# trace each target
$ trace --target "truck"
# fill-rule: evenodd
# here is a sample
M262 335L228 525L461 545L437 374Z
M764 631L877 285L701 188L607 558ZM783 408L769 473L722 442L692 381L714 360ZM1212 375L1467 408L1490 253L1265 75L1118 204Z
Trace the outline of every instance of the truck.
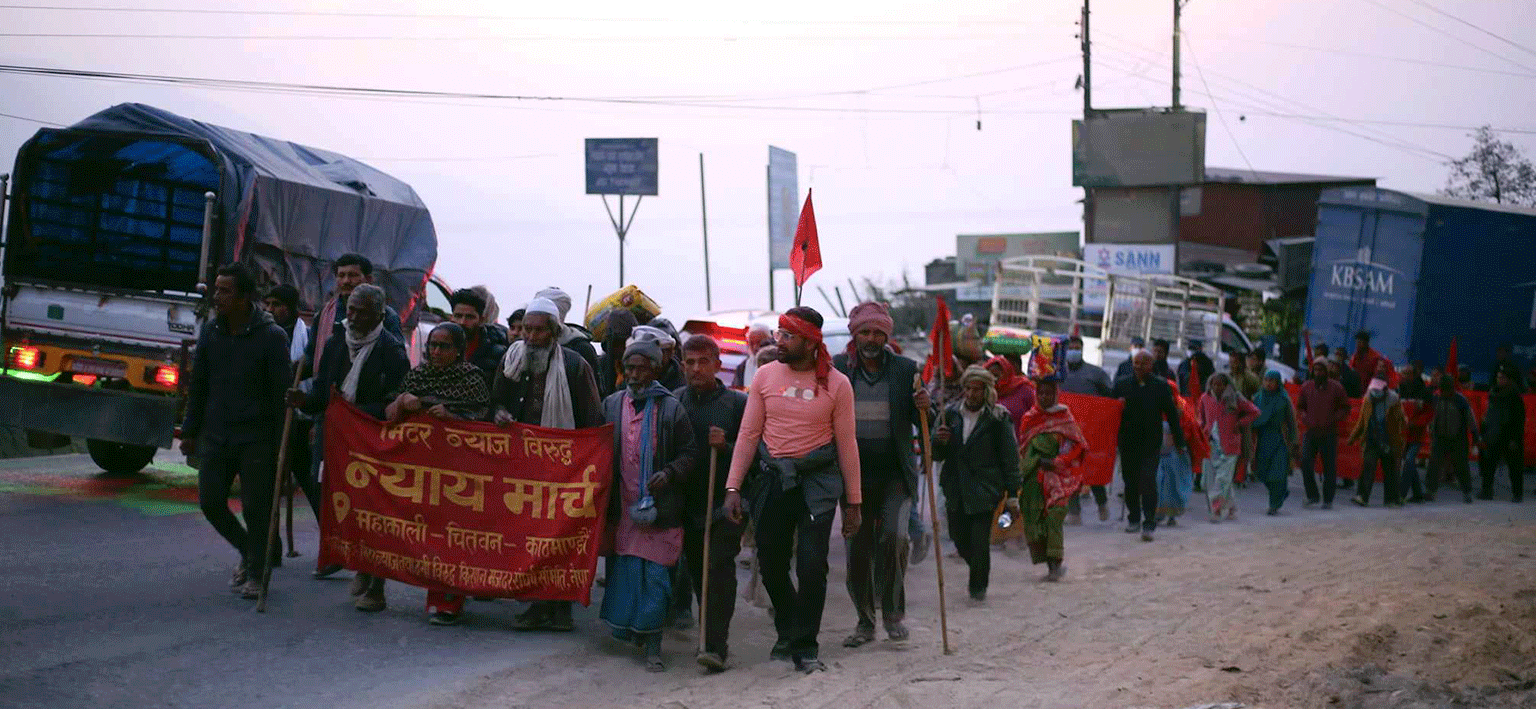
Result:
M1453 341L1458 345L1458 363L1470 365L1476 382L1487 382L1495 361L1495 349L1502 344L1512 345L1516 359L1536 360L1536 209L1375 188L1355 187L1326 190L1320 196L1305 323L1312 342L1353 348L1356 332L1370 333L1372 347L1399 365L1418 359L1430 367L1445 364Z
M1024 256L1001 261L994 287L992 318L985 340L1023 350L1030 335L1064 337L1075 333L1084 339L1084 360L1113 373L1128 357L1132 337L1138 337L1150 345L1156 338L1170 341L1170 367L1179 365L1192 340L1203 340L1217 366L1224 369L1234 354L1244 355L1257 347L1225 311L1225 296L1220 290L1197 280L1169 274L1133 274L1109 272L1077 259L1048 256ZM1268 366L1287 380L1294 376L1294 369L1271 359Z
M184 412L191 350L210 313L211 276L221 264L242 263L251 269L263 289L286 283L299 289L302 312L317 311L334 288L333 261L343 253L358 252L375 263L374 279L413 333L437 255L437 239L429 211L409 185L363 163L329 151L200 122L143 104L118 104L69 127L41 129L19 149L10 185L0 179L0 355L0 424L25 429L32 444L57 447L73 436L85 439L94 462L109 473L141 470L176 439Z

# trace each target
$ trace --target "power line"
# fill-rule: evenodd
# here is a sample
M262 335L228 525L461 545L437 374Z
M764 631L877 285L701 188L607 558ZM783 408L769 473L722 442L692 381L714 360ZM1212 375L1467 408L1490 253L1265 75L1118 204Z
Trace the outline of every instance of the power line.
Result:
M961 41L1033 39L1039 35L1023 34L950 35L859 35L853 36L831 35L677 35L673 36L639 35L584 36L543 34L529 35L514 35L510 34L454 36L268 34L259 35L215 34L100 33L0 32L0 37L47 39L130 39L185 40L290 41L425 41L429 42L514 41L534 41L614 43L649 43L687 41L723 42L766 41L805 42L830 41Z
M810 26L874 25L905 26L1039 25L1047 23L1029 20L980 18L970 19L937 19L893 20L880 18L819 20L755 19L714 20L697 18L647 17L517 16L486 14L412 13L358 11L233 9L223 8L152 8L119 6L111 7L87 7L29 4L2 4L0 9L73 12L247 16L322 17L366 19L424 19L494 21L629 23L727 22L732 24Z
M1212 106L1226 133L1256 181L1258 181L1258 175L1242 148L1236 136L1231 130L1220 107L1219 103L1215 101L1213 96ZM1192 44L1186 36L1182 40L1190 52L1191 59L1204 86L1208 95L1210 94L1210 88L1197 57L1194 52Z
M1462 65L1405 57L1334 48L1265 40L1255 38L1214 33L1202 33L1202 36L1220 41L1235 42L1246 44L1258 44L1332 54L1389 61L1472 72L1528 78L1536 78L1536 73L1531 73L1508 70Z
M0 112L0 116L26 122L30 122L55 127L64 127L64 124L7 113Z
M1415 3L1445 17L1469 27L1528 53L1536 55L1536 51L1532 49L1482 27L1421 0L1409 0Z
M1400 16L1428 29L1448 37L1491 56L1495 57L1531 72L1536 72L1532 67L1519 62L1459 36L1451 33L1440 27L1436 26L1384 4L1376 0L1361 0L1374 6Z

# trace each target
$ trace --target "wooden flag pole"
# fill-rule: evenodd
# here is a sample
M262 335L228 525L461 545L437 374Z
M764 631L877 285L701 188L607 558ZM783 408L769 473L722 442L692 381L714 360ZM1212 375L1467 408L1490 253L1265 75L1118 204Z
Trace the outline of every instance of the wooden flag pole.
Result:
M702 554L702 559L697 561L701 566L701 586L699 598L699 630L698 653L706 652L705 642L707 633L708 616L707 611L711 561L710 551L714 513L714 495L718 458L717 452L711 447L709 451L709 465L706 513Z
M948 634L942 547L940 543L938 514L936 496L936 487L932 470L932 455L928 413L928 409L919 409L923 459L923 471L928 480L928 494L937 577L943 651L945 655L953 654ZM914 385L920 387L922 382L915 374Z
M288 461L288 452L295 415L295 408L289 405L286 410L280 445L273 491L272 508L268 526L266 550L268 558L263 560L265 564L258 601L255 610L259 613L265 612L272 571L270 560L272 546L279 543L278 535L281 489L284 482ZM294 374L291 389L297 389L301 380L303 369L302 363L294 364Z

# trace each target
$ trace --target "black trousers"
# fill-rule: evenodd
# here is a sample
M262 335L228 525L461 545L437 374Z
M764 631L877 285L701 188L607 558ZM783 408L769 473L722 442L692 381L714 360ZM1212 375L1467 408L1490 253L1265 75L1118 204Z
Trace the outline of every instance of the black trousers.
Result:
M763 481L769 485L759 518L754 519L756 544L762 580L774 609L774 620L780 644L786 644L791 656L802 659L817 659L819 651L818 637L826 600L829 544L835 514L831 511L813 517L807 509L803 490L782 491L777 479ZM795 561L796 583L791 582L789 574L792 555Z
M1125 490L1125 503L1128 509L1128 520L1130 524L1140 524L1144 530L1150 531L1156 529L1156 512L1158 497L1156 478L1159 459L1159 451L1144 452L1128 450L1122 447L1120 451L1122 476Z
M199 474L199 502L206 520L240 553L252 579L262 574L270 558L267 544L275 478L274 445L269 441L250 443L223 443L209 445L204 441L202 464ZM243 525L229 509L228 500L235 477L240 478Z
M908 567L909 546L909 521L912 502L900 472L882 471L886 475L880 476L868 467L863 469L876 480L863 488L862 509L865 513L859 531L847 541L847 571L846 586L858 616L860 628L873 630L877 610L887 624L904 620L905 610L904 578Z
M1389 504L1402 501L1399 486L1399 478L1400 470L1390 450L1384 450L1376 444L1368 443L1363 447L1363 464L1356 495L1366 502L1370 500L1376 470L1379 465L1383 475L1384 502Z
M1522 446L1523 442L1517 439L1508 439L1501 441L1489 441L1487 446L1480 454L1480 470L1482 481L1482 491L1491 495L1493 491L1495 479L1500 462L1504 462L1508 467L1511 490L1514 497L1523 497L1523 479L1524 459Z
M311 436L312 422L295 418L294 429L291 434L288 451L289 459L289 469L297 482L314 514L317 526L321 519L322 492L318 476L318 466L312 465L312 447L308 443Z
M968 515L961 510L952 508L947 511L949 533L958 551L969 567L968 592L973 596L985 593L989 585L990 569L991 535L992 513L988 512Z
M1315 503L1319 500L1318 486L1314 473L1314 467L1317 456L1321 456L1324 475L1321 498L1325 504L1332 504L1337 486L1337 437L1332 429L1322 431L1306 431L1303 438L1301 469L1307 501Z
M1096 504L1100 506L1106 505L1108 501L1108 496L1107 487L1102 485L1094 485L1090 486L1091 492ZM1068 511L1072 514L1081 514L1081 499L1079 495L1072 495L1068 501Z
M705 640L705 651L717 653L724 657L728 656L728 629L734 614L737 586L735 558L740 551L743 527L727 519L715 519L710 530L710 562L707 566L709 577L707 617L700 617L701 631ZM704 599L702 584L706 565L695 561L704 559L703 549L704 533L703 526L690 524L684 530L684 553L690 561L686 568L691 577L692 595Z
M1454 468L1461 489L1464 494L1471 495L1471 483L1469 461L1469 445L1465 438L1435 439L1432 444L1427 477L1429 496L1435 496L1445 474L1444 468L1448 465Z

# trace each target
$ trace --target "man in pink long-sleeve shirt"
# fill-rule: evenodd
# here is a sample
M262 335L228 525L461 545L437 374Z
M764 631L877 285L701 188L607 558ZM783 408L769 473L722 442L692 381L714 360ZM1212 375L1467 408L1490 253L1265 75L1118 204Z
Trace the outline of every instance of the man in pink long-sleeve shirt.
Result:
M750 507L764 586L772 601L778 638L770 656L789 660L802 672L824 671L817 640L826 598L829 542L837 501L846 499L843 508L843 536L855 535L861 524L861 483L852 387L847 377L831 368L831 360L821 339L822 316L813 309L799 306L782 315L776 337L782 360L760 367L751 383L745 412L732 457L723 508L738 523L743 515L742 487L756 458L761 467L750 480ZM791 555L796 559L797 590L788 575Z

